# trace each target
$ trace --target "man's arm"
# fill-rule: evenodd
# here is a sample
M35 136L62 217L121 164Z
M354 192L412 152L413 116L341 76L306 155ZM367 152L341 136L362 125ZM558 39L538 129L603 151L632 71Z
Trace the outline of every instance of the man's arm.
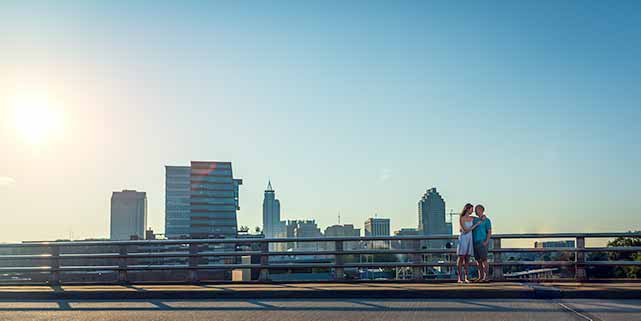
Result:
M491 238L492 234L492 230L491 228L487 230L487 237L485 241L483 243L485 247L488 247L489 241Z
M487 228L486 226L487 235L486 239L483 243L484 246L487 247L488 247L489 243L490 238L491 240L492 232L492 225L490 220L488 218L487 220Z

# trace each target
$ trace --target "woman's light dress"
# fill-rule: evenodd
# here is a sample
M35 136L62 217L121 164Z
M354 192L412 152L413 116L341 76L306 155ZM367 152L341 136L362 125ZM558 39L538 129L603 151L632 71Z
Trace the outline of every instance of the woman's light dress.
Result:
M463 255L472 256L474 255L473 244L473 238L472 231L466 232L468 233L461 232L458 243L457 251L457 255L461 256ZM466 229L470 229L473 225L473 220L468 221L464 221L463 224Z

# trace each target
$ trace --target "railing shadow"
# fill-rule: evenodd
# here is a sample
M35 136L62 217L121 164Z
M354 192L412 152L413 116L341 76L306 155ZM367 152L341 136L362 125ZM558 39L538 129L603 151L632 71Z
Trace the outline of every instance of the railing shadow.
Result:
M549 304L534 307L522 305L523 300L512 299L464 300L417 299L411 300L381 299L364 300L354 299L345 300L319 299L261 300L250 299L246 300L131 300L125 301L103 300L70 300L42 301L38 300L0 301L0 312L79 311L225 311L304 311L363 312L405 312L409 311L418 312L434 312L493 313L497 312L508 313L555 313L560 311L553 301L544 301ZM641 300L627 302L626 306L606 306L596 303L582 303L582 311L588 313L641 313ZM18 307L22 303L49 304L49 307ZM91 303L91 307L82 307L86 303ZM16 307L6 306L15 303ZM129 307L125 304L138 305ZM55 302L57 307L50 305ZM184 306L190 303L194 306ZM115 302L119 306L112 306Z

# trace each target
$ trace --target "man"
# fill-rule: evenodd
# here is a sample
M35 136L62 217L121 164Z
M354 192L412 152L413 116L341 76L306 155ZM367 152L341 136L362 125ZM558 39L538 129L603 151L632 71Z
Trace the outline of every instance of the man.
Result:
M492 233L491 220L484 214L485 210L484 206L479 204L475 208L476 217L474 219L474 225L479 221L479 225L473 230L474 256L478 264L479 277L477 281L480 282L487 282L488 280L489 267L487 258L488 256L488 249L489 243Z

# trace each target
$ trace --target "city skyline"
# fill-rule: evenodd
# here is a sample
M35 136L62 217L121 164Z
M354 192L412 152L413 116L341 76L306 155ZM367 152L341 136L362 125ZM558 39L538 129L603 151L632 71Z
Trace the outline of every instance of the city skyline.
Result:
M459 211L466 202L485 204L496 233L543 232L590 232L638 230L641 225L637 196L641 191L641 107L641 59L641 22L636 15L641 8L638 2L503 3L492 6L482 3L413 2L385 5L380 2L319 3L163 2L140 2L63 1L3 1L0 5L0 175L0 242L109 237L110 192L127 188L147 192L149 227L162 234L165 220L164 164L186 164L193 159L231 161L236 175L244 179L237 225L260 226L263 191L269 177L278 189L283 219L315 218L318 226L333 226L340 211L343 222L358 224L375 213L391 218L391 231L416 226L416 203L426 189L435 186L447 197L446 213Z

